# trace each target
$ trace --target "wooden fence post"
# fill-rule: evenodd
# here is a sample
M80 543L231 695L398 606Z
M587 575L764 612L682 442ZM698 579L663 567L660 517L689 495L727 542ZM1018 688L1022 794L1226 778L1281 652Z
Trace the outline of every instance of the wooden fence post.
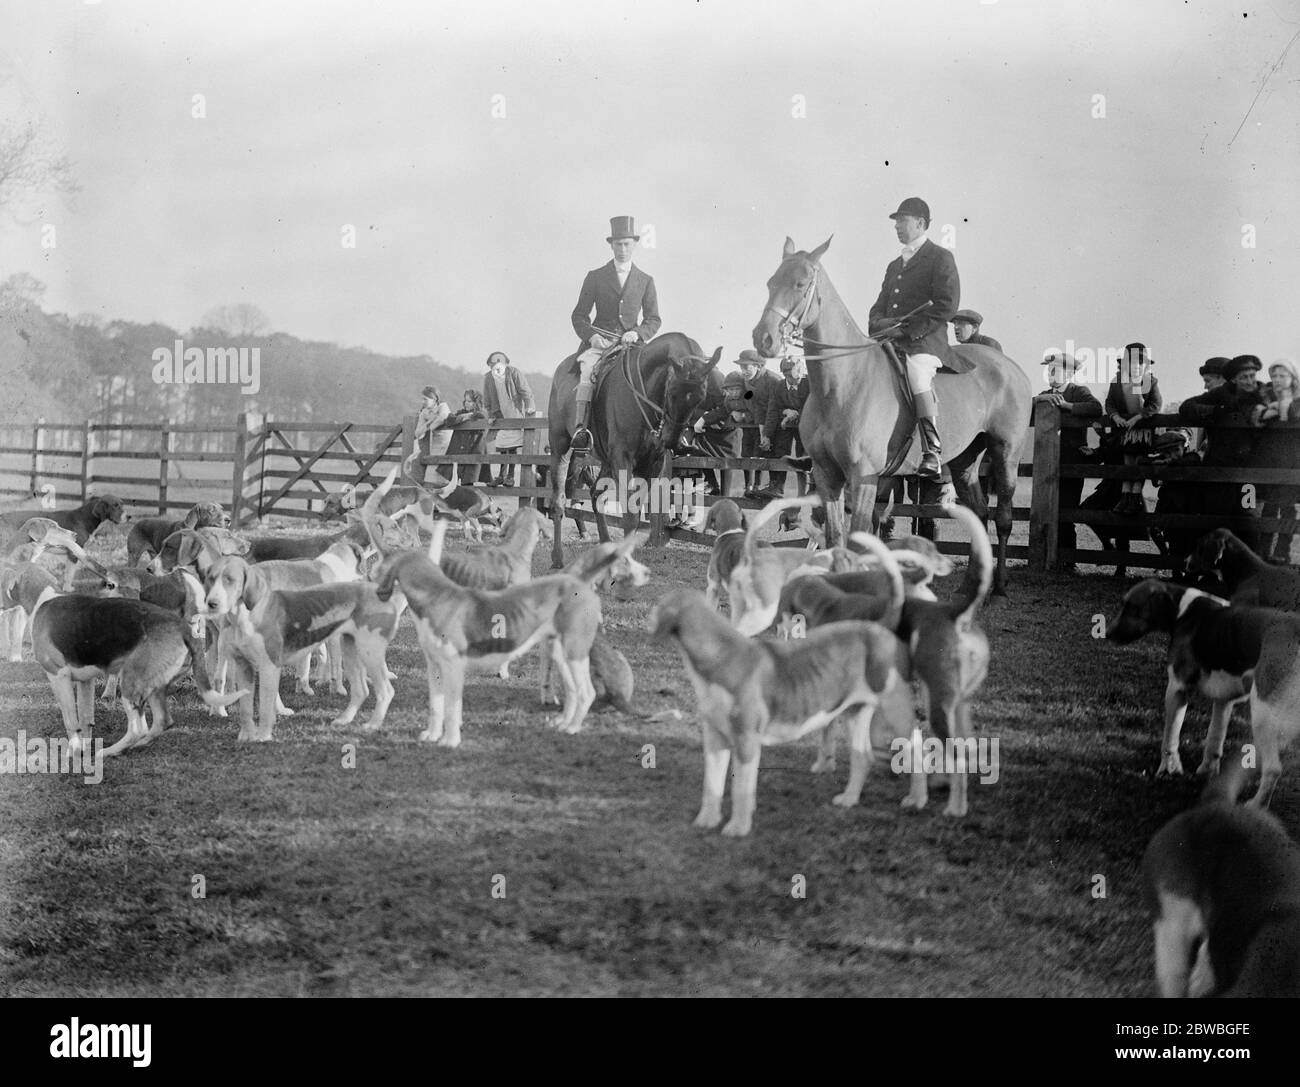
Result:
M33 429L33 442L29 493L34 494L39 481L40 457L43 426L46 420L43 416L38 418Z
M540 427L526 427L522 432L523 441L521 453L526 456L538 455L540 451ZM521 466L520 477L520 488L531 489L537 487L535 466L529 462ZM521 498L521 503L526 500L528 504L536 506L538 500L534 497L525 500Z
M81 500L83 504L89 500L89 492L93 477L93 472L91 465L93 454L93 443L94 433L91 422L88 418L83 424L83 441L81 463Z
M164 422L160 431L159 448L159 516L165 515L167 511L167 490L170 464L169 457L171 450L171 434L168 423Z
M1056 567L1058 546L1058 521L1060 505L1060 479L1061 415L1058 406L1046 401L1036 403L1034 419L1034 451L1029 533L1029 566L1031 570L1040 572Z
M417 414L407 414L403 416L400 460L403 465L416 450L415 430L418 418ZM422 466L412 466L416 469L410 474L418 479L423 479L425 471Z
M649 480L650 492L647 498L649 509L650 534L647 546L661 547L667 544L669 537L666 527L667 515L662 508L662 500L667 488L658 484L657 480ZM673 467L673 454L671 450L665 450L659 476L664 479L671 480Z
M231 528L239 528L244 496L248 439L248 413L241 413L237 416L232 475L232 497L230 511Z

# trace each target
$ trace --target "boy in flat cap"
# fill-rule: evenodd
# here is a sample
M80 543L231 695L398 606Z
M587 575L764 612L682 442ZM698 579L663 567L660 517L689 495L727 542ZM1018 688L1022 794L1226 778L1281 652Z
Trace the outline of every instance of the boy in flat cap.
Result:
M930 209L923 199L909 196L890 217L894 222L896 235L903 248L901 254L888 265L879 295L869 314L869 334L886 334L904 361L914 403L922 449L918 475L937 480L942 472L942 452L937 424L937 401L933 388L933 376L942 366L957 372L967 372L974 367L948 348L947 325L957 311L960 297L960 282L953 253L924 237L930 225Z
M587 453L591 447L588 419L595 366L609 350L619 344L646 343L656 335L661 325L654 279L632 264L632 251L640 239L632 216L618 216L611 219L611 235L606 239L613 252L613 259L602 267L588 272L571 316L572 325L580 340L580 352L577 356L580 370L576 393L578 425L571 444L575 453Z
M1035 401L1045 401L1056 405L1062 413L1084 418L1099 418L1103 413L1102 405L1088 388L1075 382L1078 369L1077 359L1063 351L1046 353L1043 363L1048 388L1035 397ZM1063 428L1060 455L1060 464L1080 464L1089 462L1084 450L1088 431ZM1084 479L1060 477L1059 481L1060 509L1074 509L1081 505ZM1059 547L1072 549L1078 546L1075 522L1062 520L1058 522Z
M955 337L959 343L979 344L990 347L1001 352L1002 348L1000 343L991 337L984 335L979 331L983 321L983 316L974 310L964 309L958 311L951 320Z

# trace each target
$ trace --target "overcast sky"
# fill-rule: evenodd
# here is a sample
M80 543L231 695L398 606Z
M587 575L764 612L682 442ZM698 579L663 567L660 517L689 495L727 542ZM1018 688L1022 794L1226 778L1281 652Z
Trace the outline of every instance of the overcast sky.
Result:
M608 261L608 217L628 213L655 230L635 262L656 278L665 330L680 330L731 358L748 344L787 233L804 249L835 235L823 265L862 324L897 245L887 216L906 195L922 195L934 211L933 239L951 226L963 297L1040 388L1039 359L1049 347L1150 344L1168 400L1199 390L1195 369L1207 355L1298 356L1295 309L1300 285L1300 47L1300 3L1257 6L1154 0L867 2L338 3L6 2L0 5L0 102L7 120L38 115L74 160L83 191L0 223L0 277L28 270L47 283L46 308L190 328L214 304L252 301L284 332L392 353L423 354L477 371L496 348L527 369L549 370L577 344L568 319L585 271ZM41 223L57 225L57 249L41 249ZM341 246L345 224L357 227L356 249ZM194 118L194 95L203 95L206 118Z

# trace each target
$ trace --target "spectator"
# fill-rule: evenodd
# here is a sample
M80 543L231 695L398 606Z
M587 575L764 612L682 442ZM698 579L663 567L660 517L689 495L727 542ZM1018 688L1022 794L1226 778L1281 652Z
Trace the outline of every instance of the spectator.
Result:
M768 405L776 386L780 384L781 379L767 367L767 361L753 349L746 349L741 351L737 361L744 383L744 397L749 417L744 425L757 428L742 435L741 456L754 456L761 436L761 429L765 425ZM745 472L745 497L755 497L761 472Z
M1256 418L1256 409L1267 404L1256 382L1261 363L1255 355L1241 355L1232 359L1224 372L1226 383L1208 392L1186 399L1179 408L1179 416L1190 423L1206 426L1204 465L1215 467L1246 467L1253 463L1257 435L1247 428L1250 423L1262 421ZM1239 500L1245 483L1206 483L1204 496L1208 508L1225 517L1251 513L1253 507ZM1259 550L1259 532L1243 529L1236 533L1255 550Z
M1153 364L1143 343L1131 343L1126 346L1116 378L1111 384L1105 405L1107 414L1122 432L1121 443L1124 447L1124 462L1126 466L1138 465L1154 439L1154 430L1148 420L1160 411L1162 400L1157 380L1149 370ZM1142 496L1143 479L1123 480L1121 498L1112 511L1117 514L1134 514L1146 511Z
M458 426L463 423L485 420L487 416L483 403L483 396L478 390L466 389L463 394L462 408L449 416L446 426L450 429ZM458 472L458 478L474 483L483 482L492 477L487 465L467 465ZM466 432L466 440L459 447L460 451L470 453L481 451L485 431Z
M694 425L695 433L707 436L711 444L721 456L739 457L741 444L741 427L749 422L750 416L749 407L744 398L745 380L740 372L734 371L723 377L722 386L724 398L722 403L701 415ZM713 495L725 494L726 487L713 470L707 470L706 475L706 493Z
M972 310L960 310L951 318L955 339L961 344L967 343L983 345L1002 351L1001 345L997 340L980 332L983 320L982 314Z
M486 359L489 372L484 381L484 405L488 418L493 421L510 417L532 417L537 415L533 395L523 374L510 364L505 352L495 351ZM496 433L495 441L489 445L489 450L498 453L519 453L523 443L522 430L501 430ZM489 481L488 486L515 486L515 464L504 464L496 476Z
M781 360L780 366L784 379L775 386L767 410L759 447L773 459L780 459L795 451L798 437L799 420L810 390L803 359L798 357ZM757 493L762 497L775 498L783 497L786 472L772 470L769 487Z
M1087 387L1075 383L1079 362L1066 352L1051 352L1044 359L1048 388L1035 398L1036 402L1052 403L1063 413L1082 418L1100 418L1103 413L1102 405ZM1060 463L1073 465L1089 463L1085 453L1087 430L1061 429ZM1063 477L1059 481L1060 509L1077 509L1082 501L1084 477ZM1076 523L1062 519L1058 523L1058 546L1074 550L1077 546ZM1073 568L1074 562L1064 564L1066 569Z
M1279 359L1268 368L1270 383L1262 389L1266 405L1254 411L1261 424L1300 423L1300 376L1295 365L1286 359ZM1274 430L1270 428L1260 435L1255 462L1260 467L1300 470L1300 430ZM1300 500L1300 484L1260 484L1259 490L1263 517L1295 521L1297 504ZM1287 528L1265 537L1264 555L1289 563L1294 531Z
M450 414L450 408L442 399L436 387L429 385L422 389L423 402L416 421L415 438L419 451L426 456L446 453L450 440L450 431L443 427ZM422 485L427 473L428 465L420 462L412 476Z
M1198 373L1202 377L1205 391L1208 392L1226 383L1225 372L1231 361L1228 357L1216 357L1208 358L1199 369Z

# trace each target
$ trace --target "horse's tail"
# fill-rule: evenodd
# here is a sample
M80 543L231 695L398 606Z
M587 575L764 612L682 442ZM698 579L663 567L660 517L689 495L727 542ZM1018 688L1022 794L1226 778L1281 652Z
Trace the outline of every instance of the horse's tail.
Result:
M821 505L822 499L816 493L799 497L774 499L753 517L747 528L742 550L742 561L747 564L752 562L758 544L757 532L760 527L787 509L809 507Z
M975 588L967 602L959 600L950 605L950 613L955 624L960 628L967 628L973 623L976 614L988 596L992 584L994 565L993 555L985 524L975 513L965 506L957 505L948 510L949 516L963 524L971 538L971 566L967 576L968 583L973 577Z

